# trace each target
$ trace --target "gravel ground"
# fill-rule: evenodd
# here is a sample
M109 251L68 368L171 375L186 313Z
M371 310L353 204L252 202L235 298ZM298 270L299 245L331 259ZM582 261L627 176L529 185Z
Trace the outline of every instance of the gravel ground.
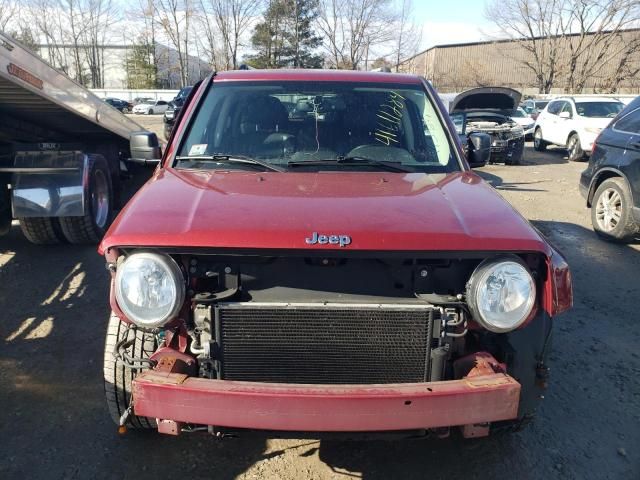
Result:
M174 438L151 433L130 433L120 438L107 413L103 397L101 373L103 340L108 314L108 276L94 247L59 246L47 248L30 245L15 226L8 236L0 239L0 478L137 478L162 478L187 474L189 478L315 478L397 478L640 479L640 324L636 306L640 293L640 242L633 245L611 245L596 238L577 188L579 174L585 165L568 163L560 149L537 155L528 144L525 164L517 167L489 166L477 171L563 251L571 264L575 283L575 309L556 319L550 386L535 423L521 433L468 441L456 437L445 440L358 441L268 440L251 437L221 441L198 433ZM161 128L161 116L141 118L140 123Z

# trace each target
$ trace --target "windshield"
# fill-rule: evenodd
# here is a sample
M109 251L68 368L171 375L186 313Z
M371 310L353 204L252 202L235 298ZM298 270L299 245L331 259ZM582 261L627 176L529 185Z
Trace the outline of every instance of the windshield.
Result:
M514 112L512 116L511 114L512 117L525 118L529 116L523 109L519 107Z
M219 168L215 160L224 155L257 159L275 166L290 170L292 166L322 170L382 170L383 166L374 162L394 162L408 171L435 173L461 170L434 106L421 86L347 82L310 82L239 82L215 84L209 90L189 128L189 133L178 152L179 168ZM251 168L246 162L224 162L224 168Z
M534 103L536 109L541 110L545 108L549 102L550 101L535 101Z
M624 105L620 102L611 101L613 102L576 102L575 106L578 115L585 117L613 118L623 109Z

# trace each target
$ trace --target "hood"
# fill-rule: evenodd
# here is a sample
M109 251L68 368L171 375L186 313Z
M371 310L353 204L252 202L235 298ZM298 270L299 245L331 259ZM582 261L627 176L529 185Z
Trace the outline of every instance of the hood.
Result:
M395 251L456 251L532 251L549 252L548 245L530 225L491 187L472 172L461 172L445 175L371 173L305 173L196 171L159 169L148 183L140 189L114 222L100 246L101 253L118 246L234 248L239 249L327 249ZM348 235L352 239L350 245L308 245L305 240L315 232L321 235Z
M479 110L488 110L499 111L508 114L513 113L520 103L521 95L517 90L501 87L482 87L469 90L457 95L450 105L450 112L461 112Z

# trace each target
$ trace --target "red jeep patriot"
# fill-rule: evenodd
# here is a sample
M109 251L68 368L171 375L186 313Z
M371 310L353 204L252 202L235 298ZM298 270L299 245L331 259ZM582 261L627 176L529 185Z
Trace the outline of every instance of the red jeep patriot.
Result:
M460 426L465 437L485 436L498 427L519 425L532 415L545 387L553 317L572 306L570 270L562 256L493 189L469 169L485 164L491 147L487 134L471 134L463 151L455 129L431 85L418 76L383 73L298 70L255 70L216 73L192 89L161 161L156 135L145 132L131 137L131 155L140 162L160 161L154 175L121 212L99 247L111 273L111 308L104 357L105 392L111 414L120 427L152 428L171 434L200 429L219 435L246 429L285 432L393 432L447 434L451 426Z

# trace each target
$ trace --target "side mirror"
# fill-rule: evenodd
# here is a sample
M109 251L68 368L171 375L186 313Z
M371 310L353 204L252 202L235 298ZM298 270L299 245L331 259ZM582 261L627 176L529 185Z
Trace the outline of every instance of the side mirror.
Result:
M134 163L145 165L156 165L160 163L162 154L159 142L156 134L151 132L143 131L145 132L136 132L130 135L130 150L131 158L128 160Z
M485 133L476 132L469 134L468 141L468 163L471 168L484 167L490 158L492 140L490 135Z
M570 112L564 111L563 111L559 113L559 117L565 119L570 119L571 117L571 116Z

